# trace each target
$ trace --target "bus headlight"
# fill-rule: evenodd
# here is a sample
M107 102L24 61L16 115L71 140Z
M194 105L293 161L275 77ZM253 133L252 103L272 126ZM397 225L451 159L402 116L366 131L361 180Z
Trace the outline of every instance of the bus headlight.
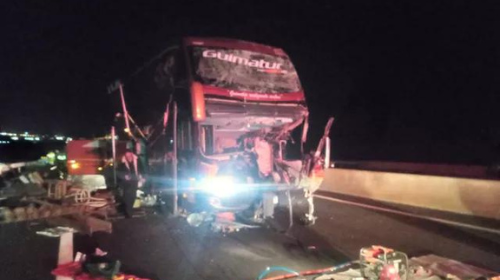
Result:
M214 196L223 198L224 197L230 197L236 193L236 188L234 178L229 176L217 176L215 177L211 177L201 180L199 187L201 190Z

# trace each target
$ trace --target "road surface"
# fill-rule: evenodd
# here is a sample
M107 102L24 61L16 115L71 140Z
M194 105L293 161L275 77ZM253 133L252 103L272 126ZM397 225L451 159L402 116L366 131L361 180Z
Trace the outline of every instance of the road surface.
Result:
M285 266L298 270L327 267L357 258L360 248L374 244L388 246L404 252L411 256L432 253L500 271L500 235L454 227L433 222L380 212L322 199L315 199L319 218L313 227L295 226L286 233L268 229L251 229L225 235L211 232L207 227L192 228L182 218L167 218L157 215L127 220L116 220L113 234L97 233L92 240L80 235L75 235L75 249L80 250L88 249L95 243L121 261L125 271L153 279L255 279L266 266ZM49 271L57 265L58 239L39 236L34 232L44 224L15 223L2 225L0 229L1 244L0 249L0 279L54 279Z

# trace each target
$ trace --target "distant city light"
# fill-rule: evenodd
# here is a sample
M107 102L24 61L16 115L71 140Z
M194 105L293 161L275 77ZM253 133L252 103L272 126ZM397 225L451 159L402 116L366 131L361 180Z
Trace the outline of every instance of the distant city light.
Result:
M68 137L60 135L53 135L55 136L36 134L31 134L27 131L26 131L22 133L15 133L3 131L0 131L0 135L3 136L9 136L11 140L16 141L20 140L31 141L40 141L52 139L55 139L60 141L64 141L68 142L74 140L70 137ZM1 144L5 144L7 143L3 143Z
M0 132L0 135L7 136L17 136L17 134L15 133L4 132Z

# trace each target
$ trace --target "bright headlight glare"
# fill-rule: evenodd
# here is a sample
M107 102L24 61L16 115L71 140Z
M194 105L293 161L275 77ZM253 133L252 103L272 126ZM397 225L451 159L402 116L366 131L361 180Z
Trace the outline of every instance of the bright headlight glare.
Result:
M201 181L199 186L201 190L218 197L228 197L234 195L236 191L235 189L234 178L227 176L219 176L215 177L206 178Z

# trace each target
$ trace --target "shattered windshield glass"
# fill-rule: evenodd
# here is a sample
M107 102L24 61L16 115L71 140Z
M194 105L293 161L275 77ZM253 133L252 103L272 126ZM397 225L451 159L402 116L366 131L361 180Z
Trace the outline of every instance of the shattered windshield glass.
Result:
M288 93L300 91L300 83L296 72L291 62L287 57L270 55L244 50L201 47L191 47L190 52L194 79L204 84L228 89L264 93Z

